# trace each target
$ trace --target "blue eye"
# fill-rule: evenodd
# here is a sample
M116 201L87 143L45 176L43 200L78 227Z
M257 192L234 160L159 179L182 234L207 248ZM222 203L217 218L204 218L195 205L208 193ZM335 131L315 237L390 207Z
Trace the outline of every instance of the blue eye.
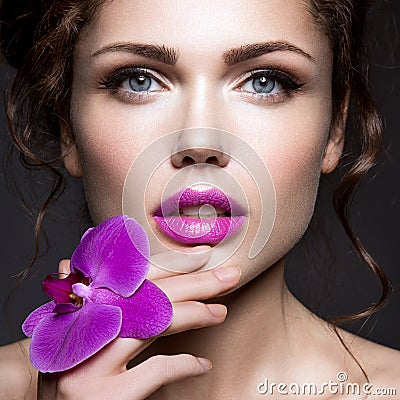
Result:
M121 82L121 89L129 91L138 92L155 91L163 89L161 85L153 78L150 75L142 73L134 73Z
M99 82L100 86L115 91L126 92L126 93L139 95L154 91L162 91L163 87L159 82L148 70L141 68L122 68L114 72Z
M129 86L132 90L137 91L148 91L151 86L151 80L150 78L143 75L141 75L136 77L132 77L128 79Z
M262 76L255 77L250 80L244 85L242 86L244 90L251 91L252 88L256 92L261 94L273 94L282 90L282 85L278 83L275 79L270 79L264 75ZM247 86L252 86L250 87Z
M304 85L299 84L287 74L278 70L269 69L265 70L252 71L249 78L240 86L240 91L249 93L251 95L263 98L272 98L290 95L292 93Z
M283 87L281 83L279 83L277 79L269 78L264 72L264 75L254 76L242 85L242 90L245 90L247 92L253 92L258 93L262 95L273 95L282 91Z

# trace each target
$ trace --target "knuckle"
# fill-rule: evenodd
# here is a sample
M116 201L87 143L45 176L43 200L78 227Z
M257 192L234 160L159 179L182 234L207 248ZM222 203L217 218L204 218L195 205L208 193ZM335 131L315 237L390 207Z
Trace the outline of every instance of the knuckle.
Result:
M193 322L194 328L199 328L204 326L215 319L212 314L210 310L206 304L198 302L194 302L194 307L197 309L195 309L193 314L196 318Z
M215 283L218 282L217 279L210 279L210 275L208 274L199 274L198 276L197 285L201 293L208 293L212 291L212 289L215 289Z
M163 374L165 367L165 360L166 356L162 355L157 355L150 357L146 362L148 368L152 371L155 376L159 376Z
M148 359L148 367L152 372L154 376L159 379L160 383L167 381L173 376L173 363L170 363L169 356L161 355L157 355Z
M173 356L157 355L152 357L148 359L150 368L155 376L159 377L163 382L167 382L174 379L177 374L182 375L183 371L185 375L189 375L198 371L199 369L199 363L195 357L189 354L181 354Z
M183 362L185 366L185 370L189 373L194 373L198 371L199 369L199 362L196 357L193 356L189 354L182 354L177 356L182 358L182 364Z

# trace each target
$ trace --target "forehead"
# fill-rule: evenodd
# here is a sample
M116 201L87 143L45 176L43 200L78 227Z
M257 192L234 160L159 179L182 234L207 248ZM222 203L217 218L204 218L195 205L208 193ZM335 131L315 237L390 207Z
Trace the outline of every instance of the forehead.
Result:
M114 0L106 2L101 6L97 17L81 36L77 49L92 53L107 44L121 42L143 42L165 44L181 50L197 59L212 52L221 52L228 47L254 42L285 41L292 43L317 57L326 55L329 44L328 40L316 24L308 10L306 0L139 0Z

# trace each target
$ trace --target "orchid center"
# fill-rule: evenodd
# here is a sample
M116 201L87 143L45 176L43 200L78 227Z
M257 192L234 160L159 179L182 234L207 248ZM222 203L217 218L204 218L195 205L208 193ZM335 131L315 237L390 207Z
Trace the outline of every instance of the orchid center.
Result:
M69 297L72 301L72 304L75 306L82 306L83 302L83 298L76 295L77 294L71 293L69 296Z
M83 299L89 297L91 290L89 286L89 279L78 273L71 273L65 278L60 280L58 274L49 275L45 280L43 284L43 290L48 295L58 304L70 304L76 307L79 307L83 305Z
M72 285L72 289L73 293L69 296L72 300L80 302L80 304L74 304L77 305L81 305L83 300L83 298L89 298L91 292L91 288L82 283L77 283Z

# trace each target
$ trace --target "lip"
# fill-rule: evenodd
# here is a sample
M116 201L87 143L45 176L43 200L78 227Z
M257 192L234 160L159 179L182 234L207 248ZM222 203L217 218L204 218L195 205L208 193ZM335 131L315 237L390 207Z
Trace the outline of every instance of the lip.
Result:
M153 214L153 218L161 230L169 237L178 242L186 244L214 244L230 237L238 232L246 218L245 212L240 205L233 199L217 188L213 187L206 190L195 190L191 188L187 188L171 196L162 203ZM198 217L181 215L179 210L185 207L201 206L208 205L218 209L219 213L209 217Z

